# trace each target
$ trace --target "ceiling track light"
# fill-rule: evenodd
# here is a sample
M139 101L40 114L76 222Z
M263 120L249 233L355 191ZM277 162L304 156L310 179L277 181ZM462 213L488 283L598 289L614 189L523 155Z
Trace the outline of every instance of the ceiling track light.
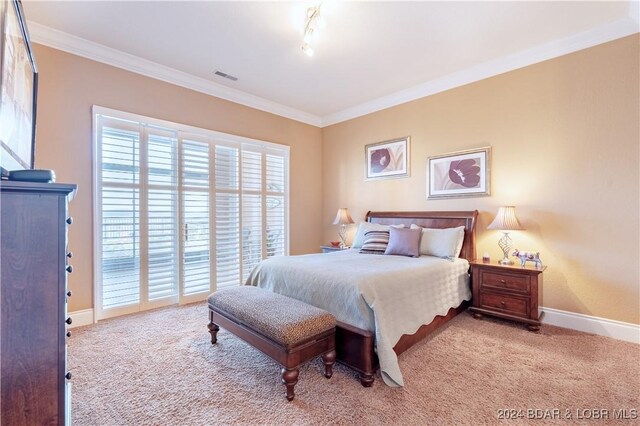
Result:
M309 57L313 56L314 52L313 48L310 45L318 28L324 27L324 21L320 15L320 9L323 3L321 3L314 7L309 7L307 10L307 15L305 24L302 49Z

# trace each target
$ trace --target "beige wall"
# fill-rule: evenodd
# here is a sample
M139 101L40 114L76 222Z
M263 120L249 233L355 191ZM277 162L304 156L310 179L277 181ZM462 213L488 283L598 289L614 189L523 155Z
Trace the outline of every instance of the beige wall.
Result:
M296 254L316 251L322 240L321 191L321 129L216 98L36 44L35 55L39 70L39 84L36 157L36 167L56 170L58 182L78 183L79 189L77 197L70 207L75 222L69 231L69 245L74 254L73 262L74 270L69 284L74 294L70 301L69 309L73 311L91 308L93 304L92 285L93 279L92 256L92 125L91 106L97 105L189 125L272 142L290 146L291 253Z
M494 261L502 253L496 245L501 233L485 229L501 205L514 205L525 230L513 234L516 248L539 250L548 269L544 274L544 306L638 324L640 320L639 265L639 75L640 37L635 35L335 125L323 129L323 215L324 241L335 240L337 229L331 222L338 207L348 207L357 222L370 210L479 210L478 253L489 252ZM429 156L487 145L492 146L492 195L488 197L447 200L426 200L426 161ZM364 144L411 135L411 178L364 182Z

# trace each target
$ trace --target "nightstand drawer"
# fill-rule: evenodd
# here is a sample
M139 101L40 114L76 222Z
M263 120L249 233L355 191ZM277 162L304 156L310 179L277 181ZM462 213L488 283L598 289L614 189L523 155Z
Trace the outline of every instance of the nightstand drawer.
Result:
M480 274L480 278L481 288L486 289L490 289L507 290L528 295L530 294L530 276L514 275L502 273L495 273L482 271Z
M480 307L487 309L495 309L515 315L527 317L529 316L529 300L524 298L520 298L485 292L480 292Z

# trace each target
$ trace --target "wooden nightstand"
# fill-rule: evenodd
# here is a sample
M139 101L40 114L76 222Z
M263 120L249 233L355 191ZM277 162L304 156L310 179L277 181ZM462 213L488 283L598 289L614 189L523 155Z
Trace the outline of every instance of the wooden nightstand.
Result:
M533 266L503 265L496 263L484 263L480 261L471 261L473 300L471 310L475 318L480 319L484 314L525 323L530 331L539 331L544 312L539 310L542 303L543 288L542 273L547 267L537 268Z
M333 252L338 251L349 249L349 247L343 247L325 246L321 246L322 252L323 253L329 253Z

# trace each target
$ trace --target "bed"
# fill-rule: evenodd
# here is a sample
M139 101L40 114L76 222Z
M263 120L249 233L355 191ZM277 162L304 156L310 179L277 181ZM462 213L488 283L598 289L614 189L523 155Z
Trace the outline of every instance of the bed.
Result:
M252 272L247 283L295 298L329 311L337 317L336 346L338 361L359 372L362 386L371 386L378 367L385 383L391 386L403 386L403 380L398 363L397 356L465 309L471 297L468 272L470 260L475 259L475 228L477 211L456 212L369 212L366 217L369 222L386 225L413 224L430 228L449 228L464 226L465 230L462 248L458 259L448 260L426 256L415 258L361 254L356 250L347 250L326 254L318 254L273 258L263 261Z

